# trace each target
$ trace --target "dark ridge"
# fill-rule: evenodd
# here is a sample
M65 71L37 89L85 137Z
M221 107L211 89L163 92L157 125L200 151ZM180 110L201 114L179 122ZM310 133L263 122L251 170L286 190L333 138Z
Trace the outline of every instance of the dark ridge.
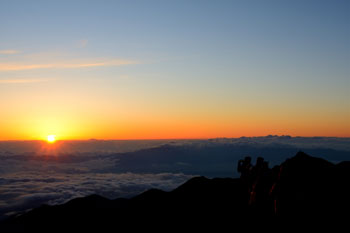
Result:
M44 205L19 216L14 216L0 223L0 232L35 232L70 231L74 230L83 231L111 231L122 232L135 230L150 231L148 230L166 232L172 230L210 230L221 231L225 230L235 231L256 229L260 231L267 230L277 230L282 231L303 226L322 228L326 226L346 226L349 217L350 177L350 162L346 161L335 165L323 159L312 157L302 152L298 152L295 156L270 170L263 158L258 158L256 165L251 165L249 158L240 161L239 166L241 177L236 179L226 178L219 178L209 179L205 177L196 177L191 179L171 192L154 189L149 190L131 199L119 199L111 200L95 195L74 199L64 204L55 206Z

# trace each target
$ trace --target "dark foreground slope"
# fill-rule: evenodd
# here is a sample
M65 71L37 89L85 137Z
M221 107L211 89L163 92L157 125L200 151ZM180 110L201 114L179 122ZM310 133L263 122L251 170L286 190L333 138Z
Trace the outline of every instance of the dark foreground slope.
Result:
M311 157L299 151L297 155L272 169L259 170L254 166L250 173L239 179L208 179L204 177L195 177L171 192L166 192L154 189L145 192L131 199L121 199L111 200L95 195L72 200L62 205L52 206L44 205L18 217L14 217L5 221L0 224L0 231L4 232L15 231L47 231L45 232L74 230L85 231L107 231L122 232L134 230L161 230L166 232L174 229L184 231L191 229L237 229L280 229L280 227L290 227L301 226L305 223L314 227L322 227L326 225L343 225L349 217L350 162L345 162L335 165L322 159Z

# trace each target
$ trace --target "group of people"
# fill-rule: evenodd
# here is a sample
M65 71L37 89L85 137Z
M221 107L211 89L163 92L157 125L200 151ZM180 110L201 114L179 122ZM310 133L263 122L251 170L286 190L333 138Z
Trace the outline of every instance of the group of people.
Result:
M272 169L270 169L267 161L264 161L264 158L260 157L257 158L255 166L252 165L251 161L251 157L247 156L243 160L239 160L237 170L241 174L240 179L245 183L247 187L248 203L253 209L257 211L261 210L266 211L266 208L276 215L278 210L276 194L278 190L278 181L281 167L277 166Z

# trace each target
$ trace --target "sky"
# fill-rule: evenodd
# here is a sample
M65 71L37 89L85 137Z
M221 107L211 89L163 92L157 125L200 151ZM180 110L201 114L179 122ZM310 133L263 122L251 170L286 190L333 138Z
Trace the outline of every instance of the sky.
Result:
M27 140L44 139L49 135L55 135L59 139L138 139L201 138L255 136L272 134L300 136L327 136L350 137L350 2L337 0L321 1L283 1L132 1L34 1L0 0L0 140Z

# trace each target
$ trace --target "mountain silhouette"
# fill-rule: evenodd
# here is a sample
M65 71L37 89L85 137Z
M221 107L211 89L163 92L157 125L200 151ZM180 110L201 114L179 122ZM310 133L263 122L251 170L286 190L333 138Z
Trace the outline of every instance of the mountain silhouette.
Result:
M349 216L349 193L350 162L342 162L335 165L323 159L312 157L302 152L298 152L295 156L270 169L266 161L262 158L258 158L256 165L246 164L249 169L240 169L241 177L236 179L226 178L219 178L209 179L205 177L194 177L182 185L170 192L152 189L130 199L121 198L112 200L96 195L73 199L64 204L55 206L43 205L19 216L14 216L4 221L0 225L1 232L20 232L65 231L69 230L90 231L114 231L149 230L156 231L185 230L232 229L240 229L277 230L287 226L292 227L307 225L311 227L322 227L328 225L338 225L345 224Z

